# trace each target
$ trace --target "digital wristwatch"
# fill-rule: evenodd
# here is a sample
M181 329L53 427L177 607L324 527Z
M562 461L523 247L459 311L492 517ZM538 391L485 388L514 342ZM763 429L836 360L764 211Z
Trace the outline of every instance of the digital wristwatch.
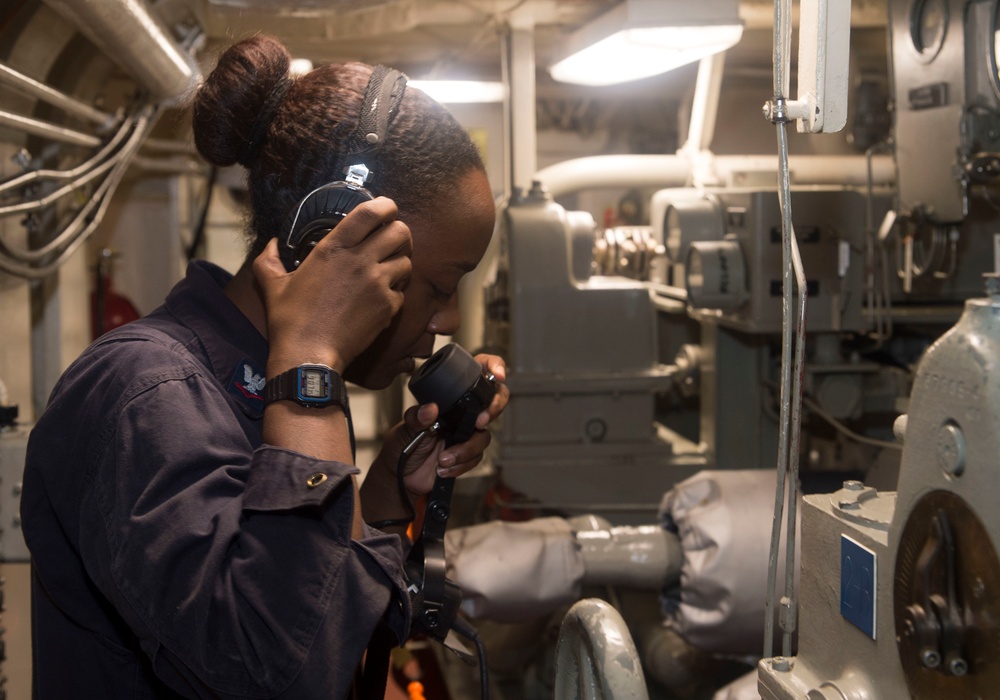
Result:
M264 405L281 400L290 400L302 406L310 408L324 408L335 405L347 410L348 404L346 386L340 374L328 366L319 364L302 364L279 374L266 382L264 389Z

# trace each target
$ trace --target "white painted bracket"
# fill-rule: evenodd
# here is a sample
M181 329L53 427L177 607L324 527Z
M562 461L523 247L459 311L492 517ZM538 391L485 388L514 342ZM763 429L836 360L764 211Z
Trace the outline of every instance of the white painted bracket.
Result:
M797 123L797 131L812 133L833 133L845 127L847 116L851 5L850 0L801 0L799 18L798 99L806 108Z

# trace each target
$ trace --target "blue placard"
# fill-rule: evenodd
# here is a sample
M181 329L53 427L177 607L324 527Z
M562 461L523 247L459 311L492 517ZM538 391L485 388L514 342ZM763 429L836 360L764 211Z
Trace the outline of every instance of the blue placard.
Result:
M842 616L872 638L876 639L876 593L877 557L875 552L863 546L845 535L841 537L841 570L840 607Z

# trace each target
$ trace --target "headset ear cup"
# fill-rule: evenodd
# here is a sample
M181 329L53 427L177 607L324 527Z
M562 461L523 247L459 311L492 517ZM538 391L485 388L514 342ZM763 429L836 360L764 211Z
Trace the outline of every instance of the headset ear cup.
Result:
M312 249L349 213L360 203L374 199L367 190L349 185L345 182L334 182L319 188L308 195L292 213L290 222L287 227L288 232L279 247L280 256L288 271L292 271L298 267Z

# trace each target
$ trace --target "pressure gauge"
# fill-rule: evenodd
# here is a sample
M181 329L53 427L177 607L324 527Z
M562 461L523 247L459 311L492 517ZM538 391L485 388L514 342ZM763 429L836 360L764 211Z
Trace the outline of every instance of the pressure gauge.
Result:
M685 285L690 306L696 309L712 309L724 311L735 311L747 300L746 269L741 247L736 240L723 240L721 241L696 241L691 243L688 249L685 267Z
M917 55L923 62L928 63L934 60L942 48L947 31L949 17L948 10L948 0L913 0L910 6L910 37L912 45Z

